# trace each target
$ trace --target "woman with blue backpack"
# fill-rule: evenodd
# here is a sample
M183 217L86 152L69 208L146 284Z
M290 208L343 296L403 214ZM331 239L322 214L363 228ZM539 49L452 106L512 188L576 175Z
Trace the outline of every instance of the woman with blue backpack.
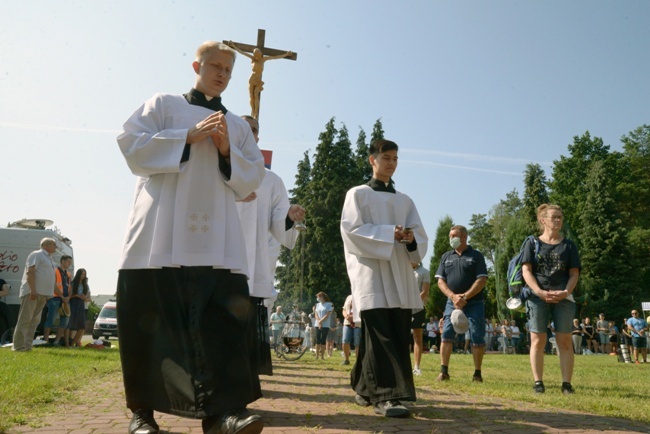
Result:
M544 359L544 348L546 344L546 326L551 319L554 323L556 344L558 349L562 379L561 391L565 394L573 394L574 390L571 384L574 364L574 355L572 339L572 324L575 313L575 301L572 294L578 282L581 266L576 245L561 234L563 223L563 215L561 206L544 204L537 208L537 217L541 235L537 238L539 245L537 255L535 245L531 241L525 246L522 259L522 272L526 285L531 289L532 293L526 302L526 307L531 337L530 361L535 383L533 389L535 393L545 393L545 387L543 381Z

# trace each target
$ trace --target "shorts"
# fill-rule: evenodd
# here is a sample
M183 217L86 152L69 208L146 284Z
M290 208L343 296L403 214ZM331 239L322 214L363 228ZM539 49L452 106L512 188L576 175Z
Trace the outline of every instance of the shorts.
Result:
M469 321L469 330L472 346L485 346L485 300L469 300L467 303L463 310ZM451 314L454 310L454 306L451 300L447 300L444 315L444 323L441 338L442 342L454 342L456 334L451 323Z
M360 343L361 333L361 327L356 327L344 326L343 332L342 343L345 344L349 344L354 343L356 348Z
M327 338L330 330L331 329L324 327L320 328L316 328L316 341L317 345L326 345Z
M47 305L47 316L44 325L45 328L52 328L57 317L59 316L58 311L62 304L62 299L58 297L53 297L48 300ZM60 316L59 321L58 327L66 328L68 324L70 316Z
M609 338L609 342L612 343L618 343L618 336L616 335L610 335Z
M555 330L559 333L572 333L573 320L576 308L575 303L569 300L565 299L556 304L547 303L536 296L532 296L526 302L526 311L529 324L529 331L535 333L546 333L548 324L552 318Z
M423 309L412 315L411 329L423 329L426 323L426 311L427 310Z
M634 337L632 338L633 346L636 349L645 349L647 344L646 341L647 337Z
M599 336L599 343L602 345L606 345L609 341L609 335L606 333L602 332L598 332Z

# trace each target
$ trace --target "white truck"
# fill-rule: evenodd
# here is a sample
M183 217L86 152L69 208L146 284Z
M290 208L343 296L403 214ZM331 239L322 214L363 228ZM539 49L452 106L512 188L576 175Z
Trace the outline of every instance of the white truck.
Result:
M74 258L71 240L61 234L58 228L48 228L54 223L50 220L44 219L24 219L9 224L4 228L0 228L0 278L4 279L10 286L9 294L0 300L8 305L8 321L11 327L15 326L20 305L19 293L27 257L31 252L39 249L41 239L47 237L55 239L58 247L53 255L54 264L59 265L61 255L68 255Z

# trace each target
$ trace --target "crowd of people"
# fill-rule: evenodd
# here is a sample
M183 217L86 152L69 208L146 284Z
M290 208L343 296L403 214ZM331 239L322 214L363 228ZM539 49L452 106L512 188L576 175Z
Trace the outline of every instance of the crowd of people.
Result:
M58 267L53 258L56 251L56 240L52 238L43 238L40 243L40 249L32 252L27 257L19 294L21 302L16 325L14 329L12 350L20 352L31 351L38 326L45 308L46 315L43 327L43 342L48 344L53 326L58 325L53 345L65 347L81 347L81 340L85 331L88 305L91 300L86 270L80 267L73 278L68 270L72 265L72 257L68 255L60 255ZM3 287L6 283L3 279L0 283Z
M305 344L313 347L315 359L323 359L342 349L345 365L351 365L350 387L354 402L386 417L409 417L410 411L403 402L417 401L414 376L421 375L421 357L426 348L439 352L440 370L436 381L451 381L451 355L461 349L473 356L472 382L483 382L483 355L500 341L502 348L521 348L522 334L527 334L534 393L544 393L544 352L548 342L548 326L552 321L560 361L562 393L572 395L574 292L580 273L580 261L576 246L561 234L563 215L560 206L544 204L537 209L539 252L529 243L524 246L522 274L533 295L526 301L527 321L523 331L517 324L506 320L499 324L485 317L487 270L484 255L469 244L467 227L455 225L449 230L449 250L443 254L434 275L439 289L447 299L442 317L425 318L424 307L429 296L430 272L422 266L429 240L415 204L409 196L395 188L393 177L398 165L398 144L382 138L370 144L367 158L373 174L368 182L348 190L339 223L351 293L342 307L334 307L325 291L318 291L312 312L307 316L295 308L287 315L279 305L269 316L266 303L273 295L273 273L281 244L291 249L304 226L305 208L289 203L283 182L266 165L258 144L260 126L255 117L237 116L224 106L221 95L230 82L236 53L225 44L209 40L198 48L192 66L195 76L194 86L184 95L157 94L141 105L127 120L117 141L127 165L136 178L135 200L129 217L117 283L119 340L126 405L132 412L129 434L159 433L154 411L201 419L203 433L260 433L264 425L261 417L248 411L247 406L262 396L259 374L272 374L269 345L278 343L287 320L305 324ZM62 261L59 281L51 257L56 247L54 240L44 238L40 249L29 256L18 326L14 338L15 351L29 351L36 318L47 302L54 309L69 306L68 334L73 345L78 342L80 308L89 293L85 271L80 268L71 280ZM636 349L646 331L634 315L626 324ZM598 320L593 333L610 333ZM639 345L639 357L646 359Z
M305 213L300 205L292 211L284 197L262 204L256 192L268 178L257 142L259 124L246 121L227 110L220 99L231 78L236 53L223 43L209 42L200 45L192 66L196 74L194 87L185 95L157 94L135 111L117 140L128 166L137 178L136 197L131 214L118 279L120 346L127 407L133 411L130 433L158 433L154 411L202 419L203 433L259 433L264 427L260 416L248 412L247 405L262 396L259 375L264 351L264 336L270 329L277 341L281 325L281 310L266 318L266 305L256 298L268 299L273 288L258 276L269 275L276 258L269 248L269 239L292 248L286 234ZM483 382L482 364L486 346L485 287L488 275L484 256L469 245L467 228L454 224L449 233L450 250L444 254L435 273L438 287L448 300L436 333L421 314L429 292L413 274L428 251L428 237L412 198L395 188L393 177L398 165L398 144L382 138L370 144L368 158L373 178L346 192L339 226L351 291L350 310L342 312L344 361L350 363L348 346L354 345L357 356L351 368L351 385L357 405L373 407L375 413L387 417L409 417L410 411L402 402L417 400L413 377L419 374L424 335L439 341L440 369L437 381L450 381L450 364L456 336L470 333L466 344L474 360L473 382ZM562 374L562 393L575 393L571 383L573 364L571 329L576 306L572 293L579 279L580 263L576 246L561 234L563 218L560 206L544 204L538 208L540 252L528 245L523 256L523 277L533 294L527 302L530 357L535 393L544 393L543 358L548 321L554 320ZM310 335L316 358L324 358L337 323L331 321L335 311L326 293L320 291L314 307ZM248 239L242 234L242 201L257 204L254 236ZM143 329L136 319L145 316L157 319L157 330ZM511 324L503 326L506 341L514 345L518 337ZM273 259L260 270L260 253ZM183 366L168 367L167 360L186 360ZM415 364L411 364L411 343L415 353Z

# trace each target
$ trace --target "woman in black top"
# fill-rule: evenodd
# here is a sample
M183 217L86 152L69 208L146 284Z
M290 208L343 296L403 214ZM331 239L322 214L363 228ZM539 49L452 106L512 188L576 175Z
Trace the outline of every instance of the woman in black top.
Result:
M538 238L539 244L539 252L535 251L534 243L530 242L524 247L522 273L526 283L533 293L526 303L531 336L530 362L535 382L533 389L537 393L544 393L543 375L544 365L544 349L547 339L545 331L546 326L552 318L562 374L562 392L566 394L575 393L571 384L574 362L574 356L572 338L572 323L575 313L575 302L572 293L578 282L580 271L580 261L575 244L562 236L563 216L562 209L557 205L542 204L537 210L538 225L542 233Z
M586 339L587 346L586 348L589 353L597 353L599 350L597 341L594 335L594 328L591 322L589 317L585 317L583 320L583 329Z

